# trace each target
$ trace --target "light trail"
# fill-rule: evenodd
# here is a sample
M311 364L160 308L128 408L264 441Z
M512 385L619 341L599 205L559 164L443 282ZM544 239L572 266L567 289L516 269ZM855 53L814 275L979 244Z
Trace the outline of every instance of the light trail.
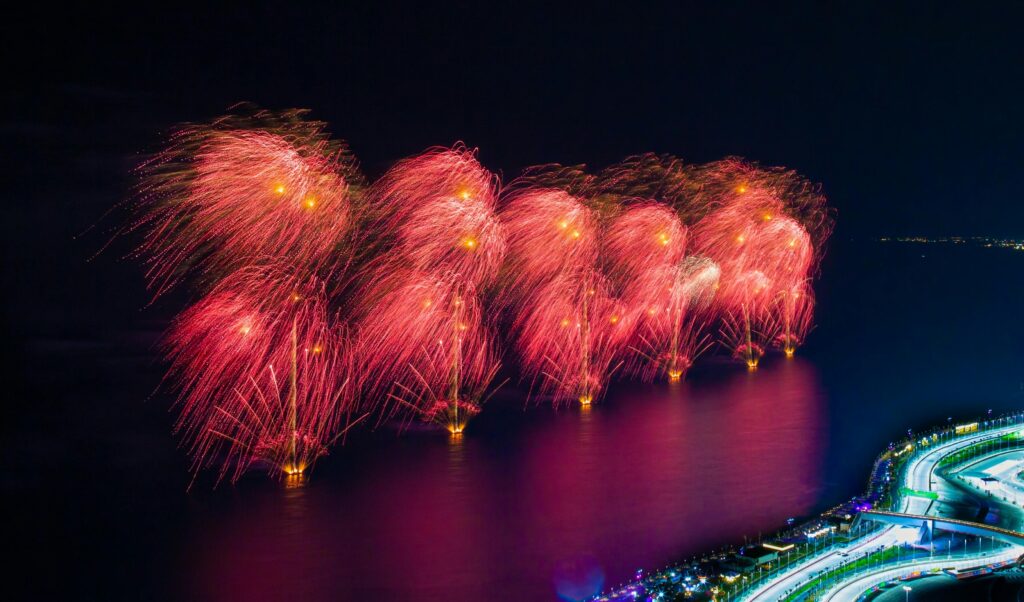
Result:
M1024 506L1024 488L1016 478L1024 461L1024 452L1018 450L985 457L962 468L959 472L963 482L984 493L1000 497L1018 506ZM983 466L972 475L962 474L979 465ZM993 465L992 461L997 458L1002 459Z
M914 572L925 572L934 569L966 569L1015 559L1021 554L1022 548L1015 546L1008 549L1002 549L995 553L970 555L966 558L937 560L931 559L905 563L901 565L864 574L853 580L839 583L821 597L821 601L840 602L856 602L866 590L877 584L904 576Z
M846 548L830 551L811 559L806 563L793 568L744 597L738 599L753 601L773 601L783 598L791 591L810 580L819 573L832 570L847 562L850 558L874 551L880 547L890 546L900 541L899 530L903 527L891 526ZM944 457L970 446L999 437L1011 432L1024 430L1024 426L1014 425L980 433L936 446L917 459L912 459L906 473L905 486L920 491L932 491L934 471ZM933 501L915 497L904 497L898 510L903 513L926 515L932 508Z

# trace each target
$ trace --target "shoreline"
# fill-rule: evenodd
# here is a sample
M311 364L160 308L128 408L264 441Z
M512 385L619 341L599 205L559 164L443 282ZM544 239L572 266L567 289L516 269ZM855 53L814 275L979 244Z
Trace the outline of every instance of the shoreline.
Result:
M948 460L980 448L1007 445L1007 449L1023 450L1024 441L1014 435L1024 429L1024 412L935 427L923 433L912 434L898 443L892 443L875 458L864 492L799 523L793 522L755 543L727 546L724 551L673 563L656 572L638 571L636 580L607 590L588 599L594 602L615 602L633 600L670 600L676 597L700 600L772 600L800 596L802 590L811 586L819 573L864 578L857 571L875 561L880 566L891 560L884 555L892 550L893 525L881 526L877 516L862 513L878 510L903 512L909 515L929 515L939 495L931 490L934 471L949 468ZM895 560L906 543L901 542L896 549ZM864 553L864 558L851 557L850 552ZM877 549L867 547L877 542L883 544ZM952 555L953 539L950 534L949 550ZM806 576L806 583L796 583ZM929 469L920 473L922 465Z

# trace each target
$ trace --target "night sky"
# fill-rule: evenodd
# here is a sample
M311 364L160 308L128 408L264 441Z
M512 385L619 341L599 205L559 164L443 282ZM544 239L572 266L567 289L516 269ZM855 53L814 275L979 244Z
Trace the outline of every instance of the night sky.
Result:
M510 180L528 165L554 162L602 167L639 152L670 153L696 163L736 154L769 165L785 165L820 183L838 214L832 246L889 235L987 235L1024 238L1020 167L1024 161L1024 53L1021 40L1024 4L920 2L866 9L859 2L744 6L733 2L674 3L658 8L642 2L586 3L577 8L539 6L406 6L374 1L304 9L281 2L253 2L236 10L209 5L156 9L137 2L122 8L30 6L29 15L2 19L4 204L2 306L7 353L0 485L9 493L44 487L45 474L32 475L27 465L61 466L65 434L82 432L119 408L73 408L68 392L93 386L87 362L57 363L52 358L97 356L148 348L183 303L184 292L166 296L150 307L139 263L123 260L135 241L120 239L101 251L125 216L115 207L131 195L132 169L177 123L209 121L243 100L271 110L305 107L336 136L347 141L369 177L379 176L393 161L432 146L462 142L480 149L480 162ZM157 384L146 377L124 391L125 404L134 404ZM167 431L165 410L150 406L144 419L154 432ZM165 445L179 475L185 462L168 435ZM854 296L833 283L831 298ZM93 440L80 434L80 448ZM54 542L64 533L53 526Z
M1024 91L1024 58L1019 39L1022 8L924 2L878 10L800 5L753 8L730 3L652 8L630 2L616 9L407 7L369 1L353 8L287 10L282 3L255 3L247 9L90 9L51 11L32 22L5 22L6 95L15 105L4 116L7 174L19 184L17 192L65 212L67 208L43 188L80 179L82 188L105 184L100 178L122 178L132 155L159 143L159 132L180 121L210 119L240 100L273 109L305 106L351 146L372 176L396 158L457 139L480 148L483 163L510 176L526 165L554 161L602 166L638 151L670 152L695 162L733 154L793 168L824 184L847 227L870 233L1019 234L1018 167L1024 157L1024 133L1019 111ZM97 201L96 210L119 200Z
M349 144L371 177L402 156L461 140L479 149L483 164L511 179L525 166L548 162L585 163L598 168L640 151L667 152L698 163L734 154L796 170L821 183L838 213L837 241L885 235L1021 235L1024 204L1019 203L1019 166L1024 158L1024 124L1019 111L1024 92L1024 57L1018 37L1023 7L933 5L926 2L878 10L816 6L743 7L730 3L652 9L633 2L620 8L412 7L371 2L351 8L287 9L279 3L254 3L246 9L204 8L164 10L141 7L40 10L33 20L4 20L6 104L2 120L7 199L4 226L5 326L20 341L39 329L52 333L136 310L147 301L136 266L118 262L132 241L119 241L89 270L84 262L105 243L123 215L103 219L104 213L130 195L132 168L177 122L210 120L241 100L271 109L306 107ZM69 319L69 291L75 291L80 319Z

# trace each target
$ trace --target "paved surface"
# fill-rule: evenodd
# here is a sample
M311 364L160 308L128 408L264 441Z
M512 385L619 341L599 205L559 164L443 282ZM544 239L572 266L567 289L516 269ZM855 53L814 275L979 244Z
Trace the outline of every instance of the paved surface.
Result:
M1017 450L987 457L964 468L958 472L965 482L980 491L990 493L1000 499L1004 499L1018 506L1024 506L1024 484L1016 477L1024 467L1024 450Z
M747 595L744 599L761 602L776 601L823 571L832 570L853 558L872 552L877 549L906 541L905 528L892 526L842 549L827 552L790 569ZM942 458L961 449L1007 433L1024 429L1020 424L1013 425L944 443L937 444L915 460L907 470L904 486L921 491L933 491L935 482L934 472ZM915 497L907 497L902 500L899 511L904 513L923 515L931 513L933 504L932 500Z
M947 531L983 537L995 537L1006 543L1024 547L1024 533L993 525L932 515L919 515L872 510L863 512L861 517L897 525L920 527L926 524L933 525L938 530Z
M994 554L974 555L965 559L928 560L923 562L911 562L862 574L851 580L838 584L819 599L823 601L836 602L855 602L866 591L875 585L916 571L924 572L933 569L953 568L958 569L965 569L1013 559L1020 555L1021 548L1015 547L1011 549L997 550Z

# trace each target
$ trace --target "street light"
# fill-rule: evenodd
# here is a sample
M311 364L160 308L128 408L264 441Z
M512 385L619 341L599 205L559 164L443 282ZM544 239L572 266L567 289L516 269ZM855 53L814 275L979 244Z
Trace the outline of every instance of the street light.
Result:
M902 587L905 593L905 600L909 602L909 594L912 589L912 587L906 585Z

